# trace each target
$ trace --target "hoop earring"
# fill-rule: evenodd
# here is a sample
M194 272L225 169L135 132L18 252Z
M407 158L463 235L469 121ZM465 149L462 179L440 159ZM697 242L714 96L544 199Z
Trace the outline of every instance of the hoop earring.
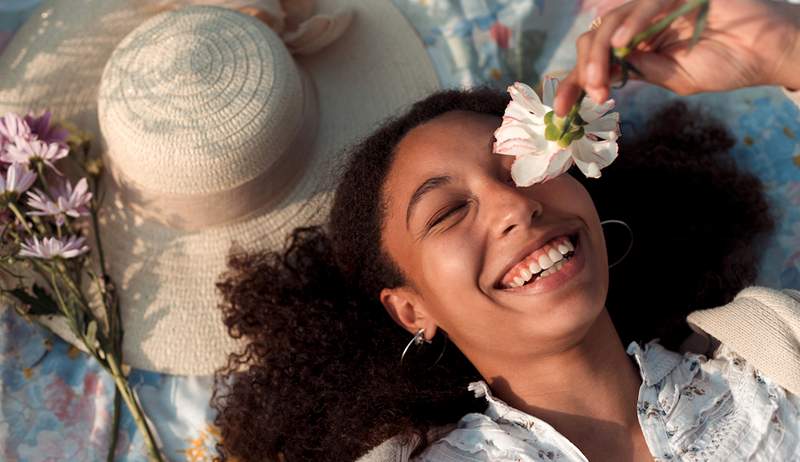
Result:
M634 235L632 230L630 226L625 222L621 220L609 219L609 220L600 221L601 227L606 224L615 224L622 225L627 231L629 235L630 239L629 245L626 250L621 257L612 263L608 267L609 269L617 265L623 261L630 253L632 249L634 242Z
M420 328L405 347L401 355L400 362L401 369L406 363L406 358L413 345L417 351L423 350L422 349L423 344L432 344L432 341L425 340L424 336L425 328ZM430 369L436 366L443 356L447 345L447 336L443 333L443 345L439 354L435 361L427 368Z

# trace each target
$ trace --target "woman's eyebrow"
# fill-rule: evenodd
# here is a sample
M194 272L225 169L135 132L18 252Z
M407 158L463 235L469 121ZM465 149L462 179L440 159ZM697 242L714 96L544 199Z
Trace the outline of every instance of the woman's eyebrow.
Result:
M406 225L408 230L409 226L410 218L416 206L424 195L429 192L447 184L452 180L449 176L436 176L428 179L419 186L412 195L407 208Z

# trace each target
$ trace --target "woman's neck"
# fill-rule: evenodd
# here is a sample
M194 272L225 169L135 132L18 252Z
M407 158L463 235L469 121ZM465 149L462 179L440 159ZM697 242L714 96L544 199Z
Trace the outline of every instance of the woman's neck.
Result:
M519 364L503 364L503 371L486 371L485 377L496 396L515 408L546 421L583 451L590 460L597 460L591 456L601 456L599 460L607 459L608 455L626 453L629 445L632 454L639 452L643 439L638 421L636 406L641 380L638 370L626 353L607 312L603 310L598 319L579 343L558 353L523 361Z

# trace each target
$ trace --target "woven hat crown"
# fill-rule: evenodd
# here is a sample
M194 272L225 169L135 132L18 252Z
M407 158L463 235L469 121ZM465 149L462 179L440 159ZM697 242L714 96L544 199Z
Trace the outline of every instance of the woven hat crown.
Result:
M100 127L107 145L104 151L114 178L126 188L151 198L171 197L196 198L198 203L214 200L213 194L228 191L254 180L270 182L270 170L286 156L297 157L289 148L310 117L303 109L313 95L281 39L260 21L232 10L214 7L197 6L164 13L149 19L134 30L118 45L105 67L98 95L98 112Z

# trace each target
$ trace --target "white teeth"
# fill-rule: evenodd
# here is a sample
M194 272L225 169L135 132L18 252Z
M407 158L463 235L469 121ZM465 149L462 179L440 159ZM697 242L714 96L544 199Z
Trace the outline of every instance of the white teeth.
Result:
M536 262L534 261L529 264L529 270L532 274L536 274L540 272L542 269L540 265Z
M568 247L562 243L559 243L557 246L558 251L563 255L566 255L569 251Z
M532 275L532 273L528 270L523 268L520 273L522 278L526 281L530 280Z
M553 261L547 256L549 255L542 255L538 258L538 262L541 268L546 270L546 269L551 267L553 265Z
M555 272L555 269L551 268L552 269L548 269L542 272L539 277L541 278L545 278Z
M564 260L561 260L554 265L553 269L557 271L558 270L559 270L564 266L565 262Z
M560 261L563 257L563 255L553 248L549 248L547 252L548 257L555 263L556 262Z
M568 249L569 251L573 251L575 250L573 245L568 239L564 244Z
M524 282L526 281L519 277L515 277L513 281L518 286L520 286L524 284Z

